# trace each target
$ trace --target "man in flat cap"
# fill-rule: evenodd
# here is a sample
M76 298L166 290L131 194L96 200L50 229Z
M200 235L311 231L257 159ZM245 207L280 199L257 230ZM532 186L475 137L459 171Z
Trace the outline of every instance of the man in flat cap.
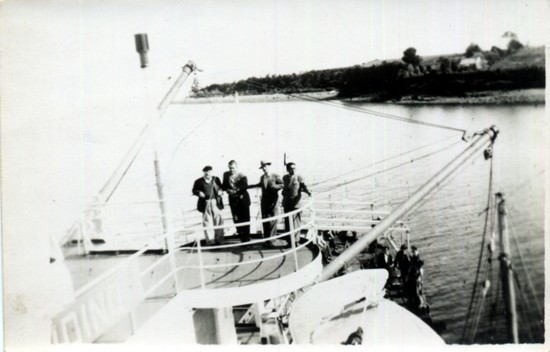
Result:
M260 168L264 174L262 175L258 184L250 186L249 188L260 187L262 191L261 202L261 211L263 219L273 217L276 215L276 209L278 198L278 191L283 187L283 182L279 175L270 172L269 169L271 162L261 161ZM276 235L277 227L277 220L263 222L263 233L264 237L272 237ZM265 246L271 246L271 242L265 242Z
M203 227L219 226L223 225L223 219L220 210L224 208L221 202L222 184L219 178L212 175L212 166L205 166L203 169L204 176L196 180L194 183L192 191L193 195L198 196L197 210L203 214ZM212 244L212 237L214 239L215 244L221 244L224 236L224 230L221 228L214 230L205 230L205 236L207 245Z
M303 192L307 194L311 197L311 193L305 183L302 177L296 173L296 166L294 162L290 162L286 164L287 174L283 176L283 181L284 185L282 193L283 197L282 206L283 204L284 213L288 213L298 209L298 204L301 199L301 193ZM301 225L301 213L297 213L285 218L285 232L290 232L290 221L292 221L293 229L298 229ZM287 238L287 246L291 246L290 238L290 234ZM296 239L299 236L295 235Z
M222 189L227 192L230 206L234 223L237 225L240 223L245 223L250 221L250 197L247 190L248 186L247 177L237 169L238 166L236 160L231 160L228 164L229 171L224 172L223 177ZM242 242L250 241L250 225L237 226L237 232Z

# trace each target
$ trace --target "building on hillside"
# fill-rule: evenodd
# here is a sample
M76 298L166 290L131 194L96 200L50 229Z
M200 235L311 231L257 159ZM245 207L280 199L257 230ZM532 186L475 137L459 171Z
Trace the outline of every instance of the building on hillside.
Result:
M470 58L465 58L465 57L461 59L458 65L460 69L468 69L483 70L487 69L488 65L487 61L483 56L481 53L476 53Z

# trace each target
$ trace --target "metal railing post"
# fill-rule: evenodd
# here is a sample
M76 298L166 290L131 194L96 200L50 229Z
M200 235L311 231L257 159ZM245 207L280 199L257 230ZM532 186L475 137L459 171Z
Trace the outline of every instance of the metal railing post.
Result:
M298 271L299 269L295 240L294 221L294 214L290 215L287 215L287 217L289 225L289 234L291 242L291 246L293 253L294 260L295 266L295 271Z
M199 270L201 286L202 289L205 289L206 287L205 283L203 258L202 257L201 243L200 239L197 239L197 251L199 259Z
M179 283L176 264L176 260L175 255L176 251L173 250L167 254L172 257L169 258L169 259L172 272L174 273L174 294L177 295L178 293Z
M89 248L88 247L88 240L87 240L85 232L86 232L85 217L83 214L81 217L81 220L79 224L80 226L81 237L82 241L82 247L85 255L89 254L90 252Z
M137 326L134 313L132 308L129 313L130 319L130 325L131 335L134 335L137 329Z
M262 236L264 239L266 235L266 233L265 235L264 230L263 223L264 225L263 218L263 214L261 208L261 204L260 202L260 207L259 214L261 221L260 232L261 230ZM261 200L260 201L261 203ZM275 225L276 227L276 224Z
M86 254L86 250L84 246L84 238L82 222L80 222L82 221L78 222L78 226L75 227L75 229L78 233L77 239L78 253L80 255L84 255Z

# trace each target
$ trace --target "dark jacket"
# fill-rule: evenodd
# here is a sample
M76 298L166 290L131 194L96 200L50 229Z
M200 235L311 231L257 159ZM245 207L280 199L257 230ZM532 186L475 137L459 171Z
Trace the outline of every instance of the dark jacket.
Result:
M234 182L232 184L230 181L231 173L228 171L223 173L223 178L222 189L228 193L229 200L230 204L241 204L246 206L250 206L251 202L250 197L247 190L248 186L248 181L246 176L241 173L237 173L234 178Z
M411 257L408 253L403 250L399 250L396 255L395 262L396 264L399 268L401 272L402 276L406 276L408 272L411 264Z
M384 268L388 270L389 270L393 263L393 259L391 255L388 255L387 262L385 259L384 253L380 253L378 256L377 261L377 267L380 268Z
M197 210L202 213L204 213L206 206L206 199L208 199L208 195L206 189L206 183L202 177L196 180L195 180L192 191L193 195L198 196L197 206ZM222 187L222 184L219 178L215 176L212 177L213 187L213 193L209 199L216 199L218 196ZM207 198L202 198L198 195L201 191L207 195ZM218 208L220 208L218 204Z
M262 175L259 183L255 185L249 186L249 188L260 187L262 190L261 207L269 209L275 208L278 200L278 192L283 186L283 182L279 175L273 173L266 176L267 175Z

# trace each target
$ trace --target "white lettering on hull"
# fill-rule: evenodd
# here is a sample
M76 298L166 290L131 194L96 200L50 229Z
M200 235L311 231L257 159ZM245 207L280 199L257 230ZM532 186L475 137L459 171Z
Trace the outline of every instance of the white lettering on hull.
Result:
M103 286L78 300L53 319L52 334L52 343L65 343L92 342L98 338L125 315L129 313L135 303L139 302L143 290L139 284L130 284L131 280L128 276L134 276L130 273L126 271L120 275L115 275L109 284Z

